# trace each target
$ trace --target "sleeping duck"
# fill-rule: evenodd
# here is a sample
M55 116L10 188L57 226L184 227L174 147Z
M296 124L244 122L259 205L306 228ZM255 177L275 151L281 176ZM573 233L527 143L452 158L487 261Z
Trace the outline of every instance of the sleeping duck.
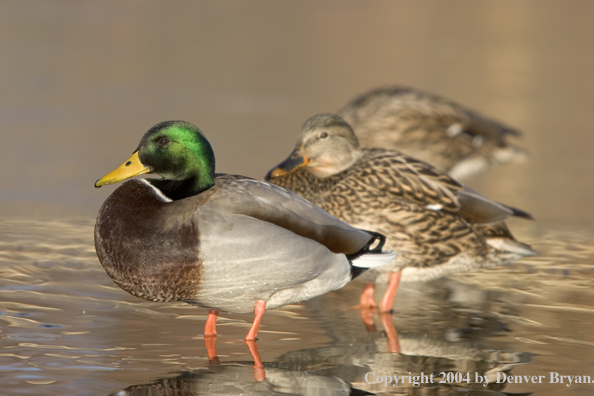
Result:
M135 296L154 301L183 301L210 309L205 328L205 336L215 336L218 311L241 313L255 312L255 320L245 340L255 340L264 311L312 298L341 287L367 268L391 262L396 253L382 251L385 238L378 233L356 229L335 218L288 190L271 184L240 176L215 174L215 160L211 146L200 130L189 122L168 121L157 124L143 136L138 147L125 163L96 182L96 187L119 182L132 177L148 173L161 174L161 179L134 179L126 182L110 195L100 209L95 226L95 245L98 258L108 274L121 288Z
M362 147L382 147L401 151L413 157L428 162L457 179L467 178L502 163L521 162L527 158L526 151L509 143L507 138L517 136L519 132L443 97L408 87L396 86L389 86L371 90L353 99L337 113L352 126Z
M269 172L265 180L292 190L331 214L356 227L371 228L388 236L386 247L399 252L392 264L367 272L364 276L368 281L361 298L361 307L376 307L373 297L375 279L389 282L388 289L380 305L380 311L387 312L391 310L399 281L427 281L454 273L502 263L535 253L528 245L515 241L504 222L510 216L532 218L528 213L495 202L471 190L428 163L415 159L397 151L381 148L361 148L351 126L341 117L331 114L321 114L310 118L303 126L295 149L287 159Z

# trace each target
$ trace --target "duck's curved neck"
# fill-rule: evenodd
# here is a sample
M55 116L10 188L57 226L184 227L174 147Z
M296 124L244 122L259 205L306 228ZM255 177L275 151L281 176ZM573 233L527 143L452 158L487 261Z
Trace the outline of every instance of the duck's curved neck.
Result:
M196 195L206 190L214 185L214 177L209 179L194 177L193 177L182 180L152 179L147 179L154 187L158 189L167 197L173 200L177 200Z

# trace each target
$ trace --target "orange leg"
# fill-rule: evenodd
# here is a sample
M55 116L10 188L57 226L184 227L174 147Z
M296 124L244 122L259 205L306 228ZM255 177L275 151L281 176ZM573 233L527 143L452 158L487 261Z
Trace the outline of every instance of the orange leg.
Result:
M395 353L400 353L400 347L397 333L392 320L392 315L384 313L380 313L380 318L388 339L388 347L390 352Z
M360 297L360 304L354 307L360 309L361 318L365 325L368 332L375 331L375 326L373 320L373 312L376 308L376 304L373 297L374 297L375 285L374 283L367 283Z
M205 336L204 340L208 358L210 363L218 363L219 359L217 355L216 344L216 339L217 339L216 335L214 336Z
M216 323L219 312L215 310L209 310L209 312L207 320L205 325L205 329L204 333L205 337L212 337L212 336L216 337L217 335L216 327Z
M255 316L254 320L249 332L245 338L246 341L255 341L256 339L260 324L263 315L265 311L266 303L265 301L257 301L254 308Z
M205 325L204 338L206 348L209 362L219 362L217 354L216 345L217 334L216 329L216 323L219 311L214 310L209 310L209 314Z
M254 362L254 379L257 381L263 381L265 378L265 372L263 364L261 360L257 346L254 340L246 338L245 342L253 358Z
M388 288L380 304L380 312L389 312L393 309L393 304L397 289L400 281L401 273L399 270L398 272L394 272L390 274L389 283Z
M360 311L361 318L365 325L367 331L370 332L374 332L377 330L376 329L373 318L374 316L374 312L370 309L361 308Z
M360 297L360 304L355 308L368 309L372 309L376 308L376 304L373 297L375 289L375 283L367 283Z

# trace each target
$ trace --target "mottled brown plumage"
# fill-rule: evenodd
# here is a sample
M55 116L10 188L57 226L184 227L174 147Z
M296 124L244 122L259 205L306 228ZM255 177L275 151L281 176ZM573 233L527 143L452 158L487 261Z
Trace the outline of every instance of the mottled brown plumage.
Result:
M522 161L526 158L526 151L509 143L507 138L520 135L517 131L443 97L407 87L394 86L374 89L355 98L337 113L352 126L363 147L380 147L397 150L430 163L458 179L468 177L502 163Z
M378 276L380 272L394 272L406 267L402 274L403 280L429 280L455 272L499 263L533 253L529 247L516 241L502 221L510 216L531 217L527 213L496 203L465 187L450 176L429 164L394 150L360 147L350 126L337 115L323 114L311 118L304 125L295 150L291 157L267 174L266 179L278 185L288 188L353 226L377 230L388 237L386 246L400 253L392 264L372 272L369 276ZM322 173L330 176L318 177L318 166L324 168Z

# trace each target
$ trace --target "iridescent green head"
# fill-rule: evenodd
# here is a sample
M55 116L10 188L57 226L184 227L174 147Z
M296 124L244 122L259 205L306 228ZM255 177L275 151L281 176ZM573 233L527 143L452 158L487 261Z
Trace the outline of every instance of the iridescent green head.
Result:
M184 121L165 121L154 126L143 136L136 151L124 164L95 183L96 188L108 184L113 184L131 177L146 173L156 173L162 176L164 180L150 180L154 185L173 198L177 199L196 194L214 185L215 158L211 145L198 128L192 124Z
M182 180L196 176L203 180L213 182L214 178L215 160L213 151L210 144L201 131L193 124L183 121L167 121L157 124L144 134L137 149L141 163L151 168L151 172L160 174L166 180Z

